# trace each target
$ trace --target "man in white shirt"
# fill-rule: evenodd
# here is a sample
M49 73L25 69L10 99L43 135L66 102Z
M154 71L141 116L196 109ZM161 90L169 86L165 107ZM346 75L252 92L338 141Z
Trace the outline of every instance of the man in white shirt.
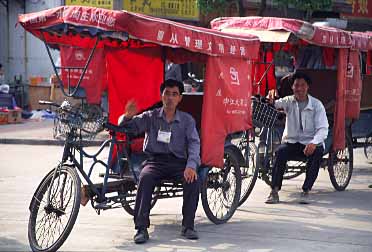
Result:
M277 148L272 174L272 189L266 203L271 204L279 203L279 197L278 192L280 191L287 161L297 158L307 158L306 177L302 189L301 197L305 201L318 175L319 170L324 150L324 142L328 134L328 122L324 106L319 100L309 95L308 90L312 80L306 75L302 73L295 73L292 78L292 85L293 95L285 97L275 101L275 107L279 109L283 109L286 114L286 120L285 127L282 139L282 144ZM274 102L274 98L276 94L276 90L270 90L268 96L271 102Z

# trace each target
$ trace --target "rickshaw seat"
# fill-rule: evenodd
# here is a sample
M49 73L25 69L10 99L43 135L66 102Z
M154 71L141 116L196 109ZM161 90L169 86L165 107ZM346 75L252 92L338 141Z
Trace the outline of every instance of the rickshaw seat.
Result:
M145 160L146 160L147 156L146 154L142 152L137 152L139 153L132 153L131 156L131 160L134 172L138 178L142 169L142 165ZM172 184L176 186L183 183L183 179L182 178L180 179L167 179L161 180L160 185L168 184ZM208 169L203 169L207 167L201 166L199 166L197 170L198 176L202 179L206 176ZM126 172L126 177L133 177L133 176L129 170L127 174Z

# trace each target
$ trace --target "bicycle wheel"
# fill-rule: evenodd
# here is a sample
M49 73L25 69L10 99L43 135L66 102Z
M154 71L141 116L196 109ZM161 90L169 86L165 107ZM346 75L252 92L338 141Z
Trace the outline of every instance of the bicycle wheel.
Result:
M135 201L137 192L137 185L134 185L134 186L132 189L128 190L124 193L124 198L121 203L124 210L129 214L133 216L134 216ZM158 197L157 197L160 191L160 187L158 185L154 190L150 209L152 209L155 205L158 199ZM120 192L123 193L123 192L124 191Z
M286 165L286 170L284 174L283 179L292 179L299 176L300 175L305 172L306 172L306 162L302 161L288 161Z
M364 152L365 156L367 159L367 161L371 163L372 161L372 133L370 133L366 138L364 145Z
M60 165L57 170L54 178L55 169L48 173L41 183L36 191L30 204L30 214L28 226L28 238L32 251L41 251L45 252L58 250L67 238L71 231L76 220L80 206L80 189L81 181L75 169L71 167ZM49 204L47 203L49 195Z
M238 206L241 206L248 198L253 189L257 179L258 175L258 150L255 144L251 142L249 142L249 154L244 156L248 156L248 167L240 167L241 175L242 179L241 192L240 198Z
M224 157L224 168L219 168L213 167L209 169L208 174L202 184L201 193L201 197L203 208L209 220L216 224L221 224L227 222L233 215L238 206L240 197L241 187L241 177L238 159L233 151L227 148L226 147Z
M329 153L328 164L328 168L330 179L332 184L336 190L341 191L345 190L349 183L352 175L353 167L353 148L351 139L348 137L346 137L346 145L345 149L336 152L332 151Z

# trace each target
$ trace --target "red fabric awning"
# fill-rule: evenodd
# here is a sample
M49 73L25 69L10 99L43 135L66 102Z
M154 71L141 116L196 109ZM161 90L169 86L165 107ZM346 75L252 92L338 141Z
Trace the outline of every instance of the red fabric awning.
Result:
M255 36L243 36L228 34L204 28L187 25L163 19L125 11L115 11L91 7L73 6L61 6L55 8L19 16L19 23L28 31L32 33L37 37L42 38L42 30L47 42L69 45L77 45L81 46L92 47L94 43L90 37L94 36L98 33L102 33L103 40L100 42L99 47L105 45L116 47L126 47L128 43L131 39L142 41L143 43L136 46L147 46L147 42L174 48L183 48L190 51L216 56L242 57L248 59L256 55L259 44L259 39Z
M124 112L126 102L130 99L135 99L140 109L147 107L160 99L159 87L163 79L164 57L168 58L177 63L188 61L206 62L206 79L204 83L206 89L204 96L207 102L203 103L202 134L202 162L206 165L222 167L224 142L227 135L238 130L246 130L252 127L250 115L251 79L250 80L252 60L257 60L260 42L257 36L247 35L241 36L183 24L167 20L124 11L115 11L91 7L71 6L63 6L43 11L19 16L19 22L26 30L50 45L60 49L63 45L85 49L93 47L98 38L97 48L104 48L100 63L105 66L104 80L90 78L91 91L99 85L108 86L109 106L109 118L112 123L116 123L118 116ZM216 118L221 123L216 128Z
M229 29L234 29L234 33L239 35L234 28L245 30L260 30L275 31L280 30L292 33L297 37L311 44L327 47L336 48L351 48L365 51L369 48L372 48L372 41L367 38L369 37L361 33L353 33L332 27L316 26L301 20L284 18L270 17L224 17L215 19L211 23L212 29L228 32Z
M326 48L339 48L336 100L335 119L334 136L333 149L343 149L345 145L345 118L358 118L360 107L361 89L360 68L357 51L367 51L372 49L372 40L367 33L353 32L346 31L330 27L316 26L301 20L271 17L224 17L215 19L211 23L212 29L237 34L249 34L249 31L255 31L251 33L267 35L265 42L278 42L277 39L269 32L276 31L286 33L290 33L298 38L311 44ZM288 34L284 38L290 39ZM287 42L282 39L280 42ZM264 33L269 30L268 34ZM272 41L269 39L273 37Z

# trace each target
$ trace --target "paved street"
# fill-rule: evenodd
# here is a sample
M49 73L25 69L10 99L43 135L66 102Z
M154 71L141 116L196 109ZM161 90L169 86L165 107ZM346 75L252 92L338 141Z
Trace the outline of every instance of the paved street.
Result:
M104 211L99 217L90 206L80 208L78 219L68 239L62 247L60 251L146 251L150 252L191 251L248 251L252 252L287 251L372 251L372 189L367 188L372 182L372 165L367 163L361 149L355 151L355 168L351 183L345 192L334 192L326 171L322 170L312 193L314 200L313 204L303 205L297 203L303 176L286 182L280 196L283 203L278 205L265 205L264 200L270 190L262 181L258 181L249 199L226 225L214 225L207 219L200 203L196 220L201 239L197 241L184 240L179 236L181 217L181 199L160 200L153 209L151 218L152 224L150 231L151 241L144 245L133 245L132 238L134 233L132 219L123 209ZM1 144L0 151L0 251L29 251L27 236L28 206L32 195L42 177L55 165L61 154L62 146L49 146L13 145ZM97 147L89 147L92 151Z

